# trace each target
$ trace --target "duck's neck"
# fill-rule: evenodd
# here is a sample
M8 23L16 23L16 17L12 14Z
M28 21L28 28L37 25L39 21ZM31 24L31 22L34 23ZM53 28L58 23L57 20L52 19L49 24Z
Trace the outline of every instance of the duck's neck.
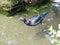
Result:
M27 20L25 18L23 22L27 22Z
M25 19L24 18L24 22L26 25L30 25L30 22Z
M26 24L27 24L27 20L25 18L23 22Z

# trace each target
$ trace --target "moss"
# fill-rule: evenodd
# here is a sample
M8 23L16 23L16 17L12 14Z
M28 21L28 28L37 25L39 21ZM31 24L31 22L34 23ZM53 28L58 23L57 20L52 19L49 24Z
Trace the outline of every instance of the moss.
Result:
M26 10L30 12L34 12L39 13L39 11L43 9L47 9L52 6L51 4L53 3L48 2L50 3L44 4L46 5L36 6L30 6L26 7Z
M28 12L34 13L34 12L36 13L39 14L39 12L41 9L44 9L44 8L46 9L51 6L51 2L45 3L45 4L42 4L39 6L38 5L30 5L30 6L26 6L26 9ZM2 7L2 8L0 8L0 13L2 13L3 14L6 13L8 10L10 10L11 7ZM18 2L17 1L19 1L19 0L9 0L7 2L10 2L11 3L11 5L13 5ZM7 11L5 12L5 11ZM24 12L24 11L23 11Z

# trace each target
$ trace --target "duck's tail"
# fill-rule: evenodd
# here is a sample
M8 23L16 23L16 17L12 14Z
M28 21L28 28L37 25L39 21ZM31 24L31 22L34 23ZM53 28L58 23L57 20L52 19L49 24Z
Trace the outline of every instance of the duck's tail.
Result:
M46 13L43 13L42 17L45 17L48 13L49 12L44 12Z

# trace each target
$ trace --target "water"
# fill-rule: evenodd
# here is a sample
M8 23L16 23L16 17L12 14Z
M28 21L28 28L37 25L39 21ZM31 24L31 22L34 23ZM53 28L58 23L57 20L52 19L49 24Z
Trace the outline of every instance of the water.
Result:
M40 32L40 30L45 29L52 25L54 28L54 29L58 30L58 24L60 24L60 15L54 15L56 14L52 12L54 11L49 11L51 12L47 15L43 21L44 25L39 24L38 26L34 26L30 27L31 26L26 26L23 22L19 21L17 21L20 16L8 17L4 15L0 14L0 45L52 45L49 41L49 40L45 38L42 32ZM27 18L26 16L27 19L38 14L34 13L28 13ZM24 17L24 13L23 13L21 14L19 15L23 15ZM40 11L43 12L45 11Z

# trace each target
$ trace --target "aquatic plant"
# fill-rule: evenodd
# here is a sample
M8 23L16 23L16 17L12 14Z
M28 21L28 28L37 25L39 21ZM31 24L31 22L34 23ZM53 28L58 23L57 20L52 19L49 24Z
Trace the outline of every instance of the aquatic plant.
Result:
M48 29L49 30L49 33L52 33L51 36L52 39L50 40L51 43L55 45L60 45L60 41L57 36L58 34L57 34L60 30L55 30L51 24L50 28ZM59 33L60 34L60 33ZM60 36L60 35L59 36ZM60 38L60 37L59 37Z
M45 9L49 9L47 8L52 6L52 3L47 3L47 4L39 6L40 7L34 6L27 6L26 9L28 12L34 13L34 12L38 14L40 13L40 10Z
M3 10L8 10L8 8L10 8L12 4L11 1L12 0L0 0L0 9L2 7Z

